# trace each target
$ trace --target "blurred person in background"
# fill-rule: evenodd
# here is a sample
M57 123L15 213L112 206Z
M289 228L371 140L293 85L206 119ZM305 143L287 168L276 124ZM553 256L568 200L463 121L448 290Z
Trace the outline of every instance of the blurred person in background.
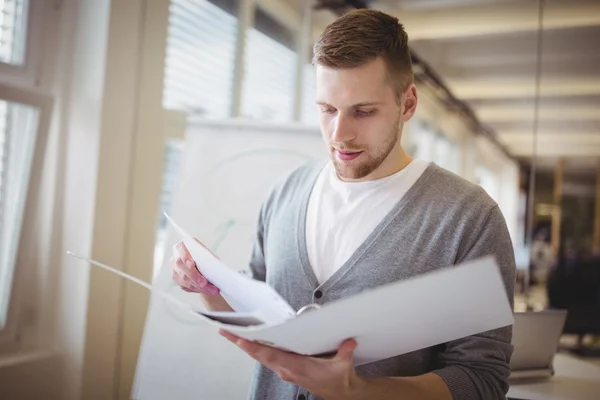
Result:
M590 335L600 335L600 266L599 259L589 250L577 248L573 243L568 242L561 246L557 265L548 276L547 291L550 308L563 309L568 311L567 319L565 323L564 333L579 335L578 351L582 349L585 336Z
M531 284L545 283L548 275L551 269L554 268L556 262L550 243L550 236L548 228L541 228L535 236L531 246Z

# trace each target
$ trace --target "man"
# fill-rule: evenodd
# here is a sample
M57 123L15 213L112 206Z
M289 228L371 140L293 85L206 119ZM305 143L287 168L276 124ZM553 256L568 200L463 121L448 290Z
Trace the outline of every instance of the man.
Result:
M406 33L396 18L377 11L360 10L346 14L328 26L314 48L314 61L317 71L317 100L320 107L320 127L331 158L327 164L307 165L295 171L273 189L260 212L258 232L250 267L254 278L268 282L296 309L308 303L325 303L371 288L491 254L495 256L501 268L508 297L512 303L515 270L513 250L504 220L498 207L482 189L430 163L413 159L399 146L403 125L413 116L417 103ZM320 359L292 354L238 338L226 332L221 333L259 362L252 385L251 399L486 399L503 399L508 389L509 361L511 354L511 327L507 327L354 368L352 355L357 343L351 338L342 344L336 356L330 359ZM230 309L215 287L199 274L185 247L179 244L172 278L185 290L201 293L208 307L215 310Z

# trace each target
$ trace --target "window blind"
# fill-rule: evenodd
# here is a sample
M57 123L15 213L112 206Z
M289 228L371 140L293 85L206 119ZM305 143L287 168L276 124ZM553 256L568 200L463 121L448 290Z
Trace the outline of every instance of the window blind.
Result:
M165 108L184 110L191 114L204 116L208 118L226 118L230 113L234 67L234 61L237 32L237 19L234 15L210 1L204 0L172 0L170 6L164 81L163 104Z
M8 167L7 169L8 157L8 144L7 121L8 114L7 113L7 109L8 103L4 101L0 101L0 226L3 226L3 222L5 190Z
M256 9L255 28L249 29L247 33L242 98L242 116L269 121L287 122L293 120L293 107L295 83L296 53L294 49L294 35L279 23L270 17L259 8Z
M4 327L6 321L16 257L30 174L38 127L39 110L32 106L0 100L0 262L0 329Z
M28 0L0 0L0 62L15 65L22 65L24 61L26 38Z

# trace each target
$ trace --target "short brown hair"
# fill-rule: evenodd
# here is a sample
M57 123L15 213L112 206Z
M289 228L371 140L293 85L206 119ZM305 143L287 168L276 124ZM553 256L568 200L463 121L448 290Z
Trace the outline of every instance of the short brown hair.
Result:
M349 12L336 20L327 27L313 48L313 64L327 67L344 69L358 67L377 58L382 57L387 66L389 79L395 91L398 101L404 91L413 81L413 71L408 42L408 36L403 26L397 18L376 10L366 9L360 9Z

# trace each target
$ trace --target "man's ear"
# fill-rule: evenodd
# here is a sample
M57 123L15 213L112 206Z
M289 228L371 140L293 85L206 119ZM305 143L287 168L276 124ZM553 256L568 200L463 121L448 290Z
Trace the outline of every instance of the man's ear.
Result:
M414 114L415 113L418 101L417 94L416 86L414 84L410 84L408 88L404 92L402 96L402 107L403 111L402 116L402 121L406 122L411 119Z

